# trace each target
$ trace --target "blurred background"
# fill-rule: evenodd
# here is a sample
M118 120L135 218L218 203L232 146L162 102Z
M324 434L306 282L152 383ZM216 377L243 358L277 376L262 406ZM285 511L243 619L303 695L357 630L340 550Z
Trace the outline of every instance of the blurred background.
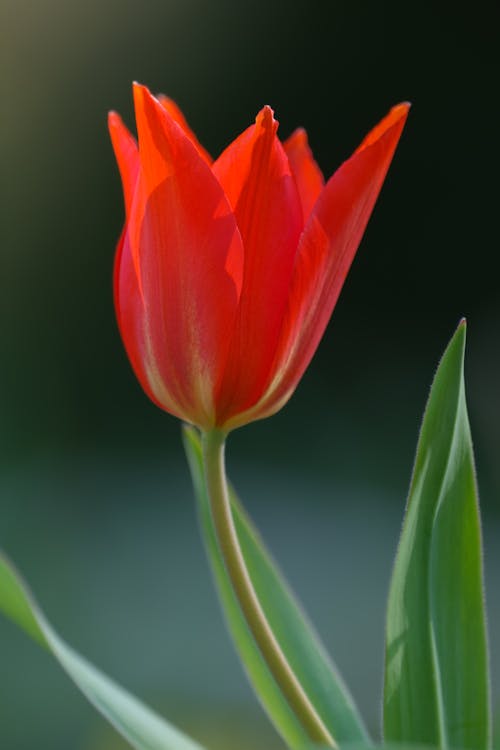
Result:
M123 218L121 188L106 130L106 111L116 108L133 127L131 80L136 79L176 99L204 144L215 155L251 122L264 102L274 106L284 138L298 125L306 126L318 162L328 177L394 103L408 98L414 105L387 181L324 340L294 398L279 415L233 434L228 449L228 467L244 501L341 669L370 727L377 733L380 713L385 598L410 476L419 423L437 361L461 316L469 318L466 376L482 503L495 706L500 709L499 491L500 487L500 301L498 291L498 19L494 3L481 0L460 12L455 4L351 1L211 0L0 0L1 105L0 484L0 542L27 577L51 620L70 642L110 674L213 750L283 748L253 697L225 632L197 530L193 498L176 420L160 412L144 397L128 365L115 325L111 291L112 256ZM125 745L86 703L47 655L3 619L0 623L0 745L11 750L123 750Z

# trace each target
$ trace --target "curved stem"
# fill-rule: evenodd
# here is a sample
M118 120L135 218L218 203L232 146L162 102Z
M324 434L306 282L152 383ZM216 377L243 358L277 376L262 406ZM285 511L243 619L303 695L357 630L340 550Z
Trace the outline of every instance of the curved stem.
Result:
M236 596L244 616L257 645L270 671L292 709L312 741L321 743L336 749L336 743L312 704L293 671L271 628L257 596L242 553L231 510L224 465L225 434L216 429L202 434L202 439L205 476L213 520L222 556Z

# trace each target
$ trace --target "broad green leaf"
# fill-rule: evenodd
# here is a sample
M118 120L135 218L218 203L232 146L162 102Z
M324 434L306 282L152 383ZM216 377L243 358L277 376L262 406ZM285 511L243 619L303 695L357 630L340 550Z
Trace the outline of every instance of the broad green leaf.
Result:
M340 743L359 741L369 743L369 738L347 689L286 583L276 568L251 522L244 512L234 492L231 490L232 511L239 540L251 579L266 616L277 639L294 672L318 714L333 737ZM184 431L186 450L197 498L202 531L226 619L237 649L256 692L271 719L289 746L295 750L309 744L308 738L270 673L249 631L236 599L219 550L205 486L201 446L197 431L187 426Z
M202 750L201 746L168 723L97 669L62 640L50 625L34 600L26 585L5 556L0 553L0 610L22 628L41 645L51 652L69 676L86 697L136 750Z
M384 731L386 741L432 744L442 748L466 748L484 750L490 743L489 687L483 582L481 533L471 438L466 407L463 368L466 328L464 320L459 326L444 355L434 380L421 429L405 518L391 583L388 605L386 643L384 701Z

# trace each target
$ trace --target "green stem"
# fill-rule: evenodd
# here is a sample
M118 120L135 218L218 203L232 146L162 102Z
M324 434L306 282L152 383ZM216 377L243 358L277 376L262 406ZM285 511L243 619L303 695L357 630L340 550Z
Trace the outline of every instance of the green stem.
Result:
M257 596L245 563L233 519L226 479L224 460L225 435L222 431L214 430L202 434L203 455L205 475L212 515L222 556L236 596L244 616L257 645L269 669L293 711L312 741L336 748L336 743L312 704L293 671L271 628Z

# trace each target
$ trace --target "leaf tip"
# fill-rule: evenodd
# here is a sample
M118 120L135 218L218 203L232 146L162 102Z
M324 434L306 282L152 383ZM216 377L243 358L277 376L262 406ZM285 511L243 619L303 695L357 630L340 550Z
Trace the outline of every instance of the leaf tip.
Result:
M459 322L456 330L454 334L450 343L454 341L461 347L463 354L465 353L465 347L467 328L467 321L465 317L462 317Z

